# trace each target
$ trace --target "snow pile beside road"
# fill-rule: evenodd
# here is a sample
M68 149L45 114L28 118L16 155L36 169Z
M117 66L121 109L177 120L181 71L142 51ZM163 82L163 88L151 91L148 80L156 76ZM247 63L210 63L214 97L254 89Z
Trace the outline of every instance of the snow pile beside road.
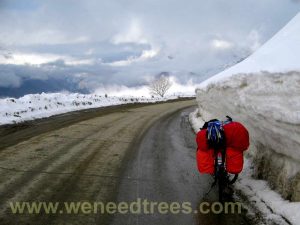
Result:
M254 167L249 159L245 159L244 171L240 175L240 177L235 185L235 188L243 192L247 196L250 203L257 207L263 215L266 220L272 225L274 221L277 224L299 224L300 218L300 213L299 215L300 207L300 202L290 202L284 199L276 192L271 190L267 182L263 180L258 180L253 178L254 173L253 169Z
M200 130L200 128L204 125L205 121L203 121L199 113L198 109L195 110L195 111L189 114L189 121L192 127L196 134L199 130Z
M149 103L160 102L178 98L178 96L170 96L163 98L129 97L113 97L94 94L86 95L74 93L43 93L41 94L30 94L20 98L10 98L0 99L0 125L14 123L41 118L47 117L63 113L85 109L132 103Z
M251 143L251 150L248 152L252 155L256 168L256 177L268 180L272 188L280 192L284 198L294 201L300 201L300 103L299 99L300 95L300 72L291 72L289 73L270 73L248 74L242 74L235 76L227 80L222 83L212 84L204 90L198 88L197 95L197 101L199 105L199 113L204 120L208 120L214 118L222 118L226 115L232 116L235 120L240 121L247 127L250 133Z

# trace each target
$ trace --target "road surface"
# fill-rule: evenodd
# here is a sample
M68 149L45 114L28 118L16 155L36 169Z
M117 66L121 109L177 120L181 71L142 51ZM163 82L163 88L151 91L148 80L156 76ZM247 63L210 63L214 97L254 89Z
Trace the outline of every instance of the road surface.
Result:
M193 209L197 209L200 203L204 201L211 203L217 201L217 190L213 189L209 195L206 195L213 181L210 175L199 175L195 161L195 150L196 148L195 137L188 120L189 113L193 111L196 107L189 107L189 108L179 111L161 118L150 128L133 151L128 163L118 190L117 202L134 202L139 198L142 200L146 199L150 202L165 202L169 203L174 202L187 202L191 203ZM204 214L199 214L199 210L185 213L175 213L160 214L156 207L156 213L143 214L139 215L129 214L122 215L116 214L112 220L112 224L116 225L129 224L157 224L166 225L170 224L175 225L190 224L213 225L251 224L244 211L240 214L236 213L226 215L222 213L218 215L212 213Z
M175 215L171 214L163 215L157 213L149 215L120 214L80 213L67 214L62 204L66 202L88 202L133 201L139 198L154 201L189 201L193 204L199 204L203 199L203 195L209 188L211 181L210 176L200 176L196 171L194 154L195 150L194 136L188 123L187 118L188 113L195 107L195 100L188 100L160 104L124 106L71 113L44 120L29 122L22 125L0 127L0 224L123 224L173 224L247 224L247 218L243 215L201 215L192 213ZM13 214L10 205L17 202L45 202L60 203L59 210L54 213L29 213ZM213 190L211 197L207 197L209 201L214 201Z

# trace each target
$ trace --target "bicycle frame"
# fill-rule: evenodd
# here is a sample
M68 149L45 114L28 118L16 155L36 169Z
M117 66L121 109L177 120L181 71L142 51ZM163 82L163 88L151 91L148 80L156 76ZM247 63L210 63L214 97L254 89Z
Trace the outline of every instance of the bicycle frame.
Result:
M233 179L231 180L229 179L229 175L226 170L225 161L225 152L221 150L217 150L216 152L215 150L215 171L214 175L215 179L214 184L218 183L218 194L219 202L223 202L224 200L224 190L227 186L232 184L237 180L238 176L238 174L235 174Z
M218 150L219 151L215 151L215 175L214 173L215 180L218 184L218 194L219 202L223 202L223 191L228 182L227 175L228 175L226 171L225 166L224 154L222 154L222 151Z

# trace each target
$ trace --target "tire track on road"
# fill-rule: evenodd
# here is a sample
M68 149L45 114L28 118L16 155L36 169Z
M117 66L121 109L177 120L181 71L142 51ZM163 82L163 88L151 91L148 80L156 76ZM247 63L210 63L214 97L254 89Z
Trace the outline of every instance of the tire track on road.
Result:
M120 174L128 151L145 130L157 119L181 108L194 104L193 101L167 103L140 107L120 112L116 112L103 116L82 121L69 126L47 132L13 146L3 149L0 153L0 169L9 169L0 171L1 180L0 189L0 201L1 206L0 219L0 224L98 224L106 221L96 215L71 215L63 214L47 215L43 214L35 215L13 215L7 205L7 201L50 201L59 202L88 201L92 202L103 201L114 198L120 178Z

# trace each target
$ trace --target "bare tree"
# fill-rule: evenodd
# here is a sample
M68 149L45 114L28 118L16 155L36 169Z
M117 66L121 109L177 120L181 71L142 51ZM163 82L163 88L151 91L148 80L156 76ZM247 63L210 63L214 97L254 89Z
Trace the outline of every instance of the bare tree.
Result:
M158 95L162 97L164 97L164 96L167 91L172 85L171 81L170 81L169 77L164 76L160 76L160 77L152 81L149 85L149 89L151 94Z

